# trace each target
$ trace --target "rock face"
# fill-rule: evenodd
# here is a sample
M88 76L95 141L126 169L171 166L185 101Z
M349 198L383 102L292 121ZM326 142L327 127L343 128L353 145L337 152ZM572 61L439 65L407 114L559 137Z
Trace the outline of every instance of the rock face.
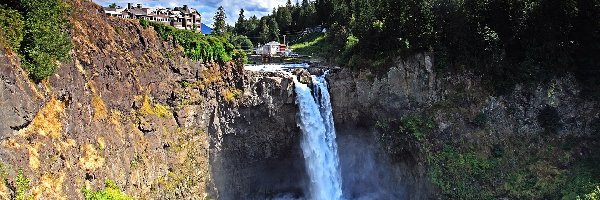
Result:
M572 77L567 77L556 79L549 83L532 86L519 86L510 94L503 96L495 96L486 90L478 76L471 74L441 74L433 72L432 68L433 58L425 53L406 60L397 60L397 66L393 67L382 77L378 77L369 71L355 72L344 70L329 77L335 106L337 122L341 124L359 124L366 121L372 123L377 119L402 116L429 111L442 111L436 107L446 106L459 107L469 112L469 116L454 116L452 121L459 122L471 122L474 115L480 112L488 114L491 129L519 134L536 133L543 131L543 125L538 123L538 115L545 109L549 108L557 111L560 118L560 126L556 130L559 135L573 134L588 135L593 131L589 125L596 119L599 112L598 103L581 97L577 85ZM440 120L444 125L439 128L446 129L451 125L448 119ZM455 124L462 126L467 124Z
M137 21L104 17L98 6L90 2L73 0L71 22L74 47L71 61L63 63L55 75L40 83L32 83L19 65L18 56L0 47L0 127L0 179L0 199L8 199L13 194L19 169L31 180L26 194L37 198L62 199L81 199L83 187L95 190L102 188L106 178L115 181L127 194L144 199L261 199L277 197L283 193L301 197L309 182L300 149L293 81L281 74L245 72L233 63L200 63L184 58L181 48L170 42L161 40L152 29L144 29ZM370 191L377 190L393 194L393 199L427 199L435 197L438 191L427 178L427 158L421 151L423 144L414 140L401 140L399 153L390 153L390 147L380 142L382 134L377 127L378 122L410 116L430 117L436 125L426 138L432 151L438 151L445 144L472 143L485 150L514 136L550 134L560 137L590 135L597 130L600 114L598 103L581 98L572 77L560 78L546 84L519 87L509 95L495 96L485 90L479 77L473 74L434 73L432 56L424 54L400 61L382 77L367 71L355 72L345 69L328 76L336 125L346 194L359 197ZM303 71L305 79L310 74Z
M104 17L99 6L87 1L70 1L73 9L71 19L74 48L71 62L63 63L55 75L40 83L32 83L19 65L18 56L3 49L0 53L0 127L0 168L8 173L7 183L0 181L0 199L9 198L16 183L17 172L21 169L31 182L26 194L32 197L82 199L81 189L85 187L94 190L102 188L106 178L115 181L127 194L144 199L192 199L205 198L228 199L266 198L283 192L301 192L305 175L298 143L299 133L296 123L292 81L279 75L247 73L233 63L200 63L184 58L181 48L170 42L161 40L152 29L144 29L137 21Z
M396 145L402 146L404 153L389 155L398 159L390 173L405 181L409 186L404 187L412 194L422 194L426 196L408 196L409 199L431 198L426 195L436 196L438 192L429 182L426 170L427 162L426 153L422 152L424 143L430 145L426 149L436 152L443 148L443 144L465 144L475 151L485 153L498 144L510 146L510 140L536 141L543 137L546 142L532 142L528 148L532 153L557 140L566 140L565 138L584 138L595 134L600 113L598 102L582 98L574 78L568 76L554 80L548 83L531 86L517 86L512 93L502 96L495 96L484 87L478 75L465 73L437 73L432 70L433 58L425 53L403 60L399 60L386 74L377 76L369 71L358 72L344 69L329 76L330 88L336 123L343 135L344 128L352 130L363 130L362 137L371 138L380 138L383 134L377 129L378 123L391 119L405 119L415 116L432 119L436 127L425 137L427 142L412 140L404 140ZM584 150L583 152L574 152L575 156L584 156L590 152ZM393 173L401 171L405 173Z

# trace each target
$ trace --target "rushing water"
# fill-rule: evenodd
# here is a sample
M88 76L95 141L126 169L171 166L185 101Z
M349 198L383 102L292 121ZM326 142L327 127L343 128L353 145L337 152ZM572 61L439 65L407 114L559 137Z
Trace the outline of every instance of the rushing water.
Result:
M295 87L295 91L297 95L296 102L299 106L299 113L300 119L298 125L303 132L301 144L307 170L310 180L308 199L321 200L337 200L342 199L342 184L336 140L336 136L332 113L332 109L325 75L317 77L312 77L314 88L314 92L305 84L301 83L294 77Z

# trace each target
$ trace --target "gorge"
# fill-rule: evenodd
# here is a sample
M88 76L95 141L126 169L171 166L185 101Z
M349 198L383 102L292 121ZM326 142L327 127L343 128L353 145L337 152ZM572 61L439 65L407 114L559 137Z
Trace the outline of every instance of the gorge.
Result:
M485 77L474 72L437 70L435 53L426 52L395 58L386 69L372 70L351 66L327 71L322 69L298 70L291 73L246 70L237 60L204 62L188 59L186 50L174 39L176 35L161 35L160 30L142 26L139 21L104 17L100 7L89 1L70 0L69 29L73 44L70 59L60 63L56 73L41 81L33 81L21 64L21 57L0 39L0 129L0 200L23 196L39 199L80 199L107 188L141 199L465 199L574 199L593 190L591 186L600 182L597 176L600 135L600 108L597 99L582 96L582 87L571 74L532 84L520 84L505 94L497 94L485 84Z

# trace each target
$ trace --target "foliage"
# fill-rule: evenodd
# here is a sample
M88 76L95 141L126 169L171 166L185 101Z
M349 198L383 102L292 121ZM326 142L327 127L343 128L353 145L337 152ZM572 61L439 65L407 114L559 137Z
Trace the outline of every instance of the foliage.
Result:
M302 4L297 4L293 5L290 0L283 6L274 9L271 15L265 16L259 19L255 15L246 20L244 15L244 11L240 9L240 14L234 28L235 33L239 35L244 35L251 39L253 43L266 43L272 41L280 41L282 35L287 35L287 39L294 39L303 36L303 31L307 28L314 27L328 20L327 10L321 9L320 11L324 18L317 17L317 4L320 5L332 7L334 2L327 0L314 2L306 0L302 0Z
M495 199L499 198L516 199L572 199L581 198L595 189L600 183L600 158L597 136L593 136L558 138L552 135L541 135L525 136L521 135L507 136L500 141L488 141L484 138L479 138L473 142L451 133L432 132L436 124L432 121L425 117L410 116L397 119L378 120L375 126L380 134L381 147L391 156L392 160L405 160L412 157L417 162L426 162L427 174L431 182L438 187L444 198L453 199ZM581 154L581 149L587 149L587 153Z
M24 24L22 15L16 10L8 8L7 6L0 4L0 37L5 38L8 42L8 44L13 50L18 51L24 36Z
M135 199L122 192L120 188L112 181L108 179L107 179L105 183L105 188L99 191L95 192L94 192L86 188L82 189L82 191L86 200L131 200Z
M235 60L236 64L239 66L244 66L242 65L248 63L248 57L245 51L239 49L235 49L232 55L232 59Z
M247 50L251 50L253 47L254 46L250 39L246 36L240 35L235 35L230 39L232 46L233 44L235 48L240 49Z
M376 123L376 127L381 134L380 141L386 148L388 153L395 155L399 155L401 154L413 145L418 146L424 145L423 142L427 141L427 134L431 132L436 126L432 120L423 117L413 116L405 117L399 120L395 119L381 120Z
M227 29L227 26L225 21L226 17L224 8L221 6L220 5L214 17L213 31L212 33L217 35L221 35L225 33Z
M15 194L14 199L19 200L23 200L32 199L31 197L27 197L27 193L29 189L29 184L31 181L30 179L25 176L22 169L19 169L16 179L16 183Z
M596 186L596 188L591 192L587 194L583 195L583 197L579 197L576 199L589 200L596 200L600 199L600 186Z
M234 50L236 48L223 37L210 35L206 36L192 31L184 30L180 30L173 27L156 22L153 22L142 19L139 21L143 25L147 25L147 27L153 27L160 37L165 40L171 40L177 44L181 45L183 47L185 56L195 61L210 62L214 61L225 62L232 60L232 55L237 54Z
M296 32L319 23L308 22L312 7L316 7L316 15L329 30L332 44L340 65L367 68L389 67L396 57L407 57L419 52L432 52L435 56L435 71L458 70L475 71L484 76L485 84L501 95L511 91L516 84L528 84L547 81L555 77L573 74L581 84L583 94L589 97L600 97L600 88L596 87L600 82L600 52L600 13L600 2L596 0L527 0L523 1L435 0L320 0L315 3L304 1L297 11L292 7L292 24L303 24L303 26L292 26ZM356 37L358 43L349 51L343 41L350 35Z
M489 191L483 190L479 182L491 181L493 172L496 168L499 162L495 159L489 159L480 155L470 152L463 153L458 151L453 146L446 145L441 152L433 155L428 160L431 170L429 171L430 177L433 183L440 187L445 194L453 198L462 199L489 199L492 197Z
M39 81L53 74L56 70L60 61L66 61L69 57L69 53L72 47L70 36L67 29L69 25L67 17L68 5L61 0L52 1L40 0L19 0L2 3L2 22L0 24L13 48L19 49L19 53L22 59L22 65L29 73L32 79ZM20 22L19 15L10 9L19 11L25 23Z
M327 40L326 34L322 33L314 33L312 34L308 34L294 41L295 44L290 46L289 48L295 50L293 51L301 54L319 56L324 58L328 58L332 53L332 48L330 44Z

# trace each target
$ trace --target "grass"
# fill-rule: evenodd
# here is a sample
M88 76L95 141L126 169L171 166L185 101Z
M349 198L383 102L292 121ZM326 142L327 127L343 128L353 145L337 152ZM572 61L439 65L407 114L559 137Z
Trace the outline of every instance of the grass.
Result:
M327 58L332 60L336 60L336 52L333 47L328 37L325 33L313 33L298 39L296 43L292 44L289 48L293 49L294 52L301 55L316 56L322 58Z
M293 49L298 52L307 52L304 50L306 50L317 47L320 43L324 42L324 41L326 37L324 33L320 33L316 34L311 34L303 38L300 38L298 42L290 46L291 49Z

